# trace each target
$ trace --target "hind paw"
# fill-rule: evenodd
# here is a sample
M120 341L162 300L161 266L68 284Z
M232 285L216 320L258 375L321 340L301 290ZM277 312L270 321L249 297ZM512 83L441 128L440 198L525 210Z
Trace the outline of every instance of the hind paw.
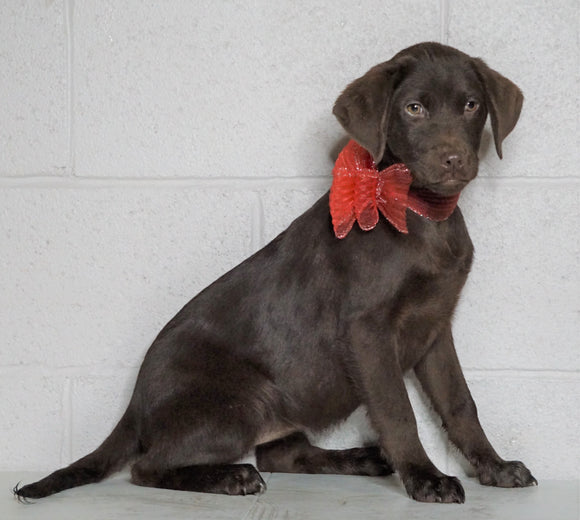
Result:
M236 495L261 494L266 490L266 484L257 470L250 464L244 464L236 467L226 474L219 485L223 490L223 494Z

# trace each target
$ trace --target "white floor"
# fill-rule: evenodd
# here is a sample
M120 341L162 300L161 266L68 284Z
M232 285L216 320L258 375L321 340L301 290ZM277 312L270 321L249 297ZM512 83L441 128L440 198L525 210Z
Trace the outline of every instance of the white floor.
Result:
M31 504L21 504L13 497L11 490L18 481L29 482L45 475L26 473L0 473L0 520L107 520L128 519L151 520L156 519L187 520L326 520L391 520L452 519L487 520L579 520L579 481L542 481L538 487L510 490L482 487L472 479L463 479L467 502L463 505L419 504L407 498L397 477L380 478L333 476L275 474L263 474L269 489L261 496L234 497L142 488L129 484L127 475L119 475L102 483L69 490Z

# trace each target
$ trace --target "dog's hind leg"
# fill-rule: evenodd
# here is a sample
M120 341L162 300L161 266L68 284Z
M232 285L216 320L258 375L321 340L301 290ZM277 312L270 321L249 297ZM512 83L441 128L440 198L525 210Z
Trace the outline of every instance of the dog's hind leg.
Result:
M311 445L306 436L300 431L287 437L257 446L256 451L257 464L259 469L266 472L332 474L380 476L393 473L393 469L382 457L378 447L370 447L341 450L327 450Z
M238 495L261 493L265 488L265 484L257 470L251 464L233 464L252 449L257 435L255 427L252 422L253 417L245 417L232 413L229 418L218 413L190 413L176 401L175 407L166 407L155 414L154 421L156 426L150 437L152 443L146 447L145 452L132 468L132 483L142 486L189 491Z
M155 418L156 427L152 437L152 444L147 448L145 454L132 466L131 481L136 485L177 490L236 495L261 493L266 487L258 471L251 464L232 464L252 449L256 434L252 424L239 417L232 419L216 414L189 414L176 403L174 412L168 407L158 413Z
M139 463L132 467L132 482L137 485L177 490L236 495L258 494L266 490L266 485L256 468L250 464L210 465L195 465L177 468L161 470L156 470L149 468L145 465Z
M190 491L236 495L261 493L266 487L258 471L251 464L234 464L252 450L264 436L264 432L271 431L274 427L277 404L276 390L267 378L238 362L239 372L228 371L226 381L223 374L206 367L206 372L184 382L179 380L179 373L174 378L174 385L181 385L181 390L174 390L169 398L153 405L145 415L141 434L142 454L132 468L132 483L143 486ZM229 360L223 356L220 360L222 368Z

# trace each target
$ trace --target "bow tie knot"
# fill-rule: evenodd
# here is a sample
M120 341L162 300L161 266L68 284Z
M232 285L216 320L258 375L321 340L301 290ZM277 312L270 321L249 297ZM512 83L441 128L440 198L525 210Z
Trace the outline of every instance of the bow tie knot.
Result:
M330 192L330 208L333 226L337 238L343 238L350 232L356 220L362 230L369 231L377 225L379 218L379 212L401 233L408 233L406 218L407 208L429 219L438 221L447 219L455 209L459 194L448 197L437 195L426 190L416 191L410 190L412 179L410 171L405 165L400 163L394 164L381 171L377 170L370 154L352 139L340 153L333 170L333 181Z

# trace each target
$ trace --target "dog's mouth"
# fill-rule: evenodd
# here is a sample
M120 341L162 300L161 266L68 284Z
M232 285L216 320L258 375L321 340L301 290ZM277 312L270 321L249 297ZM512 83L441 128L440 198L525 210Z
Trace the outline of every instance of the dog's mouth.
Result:
M411 187L418 190L426 190L441 196L453 196L458 194L477 176L477 160L465 159L460 171L450 171L445 168L441 169L434 165L433 161L413 158L404 158L396 155L387 147L383 160L376 168L381 170L393 164L398 163L405 164L410 171L413 179Z
M427 189L432 192L441 195L448 196L455 195L461 192L470 181L471 179L467 180L461 179L448 179L423 186L423 188Z
M413 180L411 187L418 190L427 190L437 195L446 196L452 196L460 193L472 179L454 178L449 178L433 182L425 181L411 169Z
M461 192L476 176L477 170L470 169L469 171L457 172L445 172L447 171L434 172L432 167L428 167L418 164L415 168L411 165L408 165L413 178L412 188L425 189L442 196L452 196Z
M462 191L477 175L477 159L464 154L463 158L459 166L451 168L434 160L430 160L423 157L418 160L400 161L405 163L410 170L413 178L412 187L418 189L425 189L442 196L451 196L456 195Z

